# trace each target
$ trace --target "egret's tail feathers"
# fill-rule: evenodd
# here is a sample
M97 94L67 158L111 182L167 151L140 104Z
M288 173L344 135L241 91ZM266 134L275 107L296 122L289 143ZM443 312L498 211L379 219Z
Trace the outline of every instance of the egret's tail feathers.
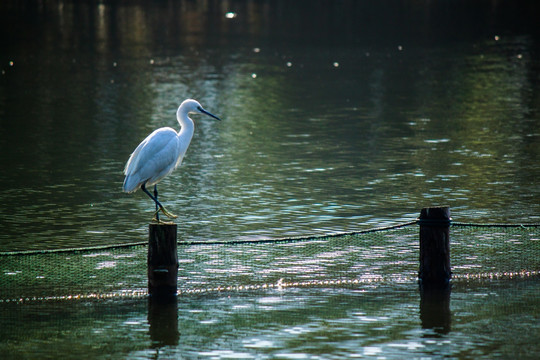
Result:
M141 184L132 176L127 175L125 179L123 185L123 191L129 193L136 191L140 186Z

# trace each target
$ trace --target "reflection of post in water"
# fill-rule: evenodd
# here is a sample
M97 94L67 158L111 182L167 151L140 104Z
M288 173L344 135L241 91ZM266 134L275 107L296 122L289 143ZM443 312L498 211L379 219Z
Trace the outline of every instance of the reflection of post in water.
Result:
M445 289L430 289L420 288L420 318L423 329L432 329L438 334L447 334L451 329L451 322L450 299L451 287L449 286Z
M150 327L149 331L153 349L154 348L160 348L160 347L173 345L175 346L179 344L180 333L178 327L178 306L176 297L158 297L150 296L148 304L148 320Z

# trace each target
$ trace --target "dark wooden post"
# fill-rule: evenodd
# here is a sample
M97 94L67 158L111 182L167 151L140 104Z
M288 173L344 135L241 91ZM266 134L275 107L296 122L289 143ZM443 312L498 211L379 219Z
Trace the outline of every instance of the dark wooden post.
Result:
M427 288L438 288L442 289L448 287L451 278L450 257L450 245L449 230L451 222L449 207L434 207L422 209L419 217L420 233L420 259L419 280L422 287Z
M166 223L150 223L149 228L148 267L148 288L150 296L175 296L177 292L178 258L177 249L177 225Z

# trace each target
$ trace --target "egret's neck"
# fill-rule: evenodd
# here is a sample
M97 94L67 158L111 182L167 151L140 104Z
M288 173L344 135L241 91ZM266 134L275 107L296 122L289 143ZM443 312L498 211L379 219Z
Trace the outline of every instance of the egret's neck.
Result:
M186 147L186 150L193 136L194 130L194 121L189 118L187 114L181 111L180 107L177 112L177 119L181 127L178 133L179 138L181 139L182 145Z

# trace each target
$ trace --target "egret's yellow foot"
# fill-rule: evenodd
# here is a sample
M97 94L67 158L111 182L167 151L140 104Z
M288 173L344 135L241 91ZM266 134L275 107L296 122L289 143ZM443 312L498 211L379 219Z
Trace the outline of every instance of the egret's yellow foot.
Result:
M168 217L169 218L177 218L177 215L173 214L169 212L162 206L161 205L160 209L164 215ZM157 212L156 213L157 215Z

